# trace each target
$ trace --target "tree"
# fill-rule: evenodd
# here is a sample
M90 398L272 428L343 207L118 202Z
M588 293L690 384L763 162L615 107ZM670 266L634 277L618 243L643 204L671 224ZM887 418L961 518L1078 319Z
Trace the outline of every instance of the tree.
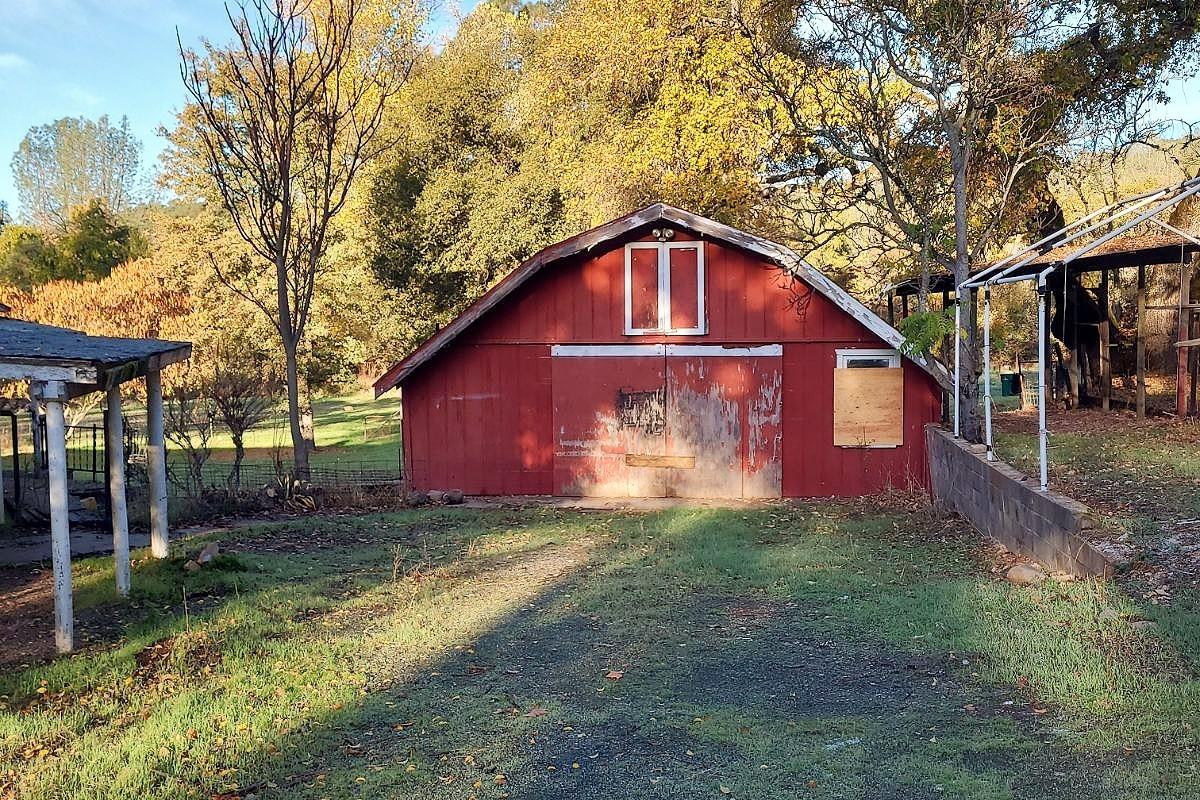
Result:
M771 184L791 208L798 236L810 250L849 240L857 251L893 265L896 272L923 277L920 309L924 312L930 271L947 269L960 284L1005 242L1035 224L1037 207L1045 202L1044 185L1082 120L1120 108L1140 80L1153 79L1163 57L1138 47L1143 59L1123 60L1132 50L1119 45L1138 24L1127 3L1115 14L1067 0L942 0L930 3L901 0L809 0L754 7L739 15L739 25L753 44L745 65L788 115L793 131L807 132L774 168ZM965 436L978 438L978 411L975 304L965 305L965 337L957 344L966 377L959 401ZM1159 45L1170 51L1170 31L1154 23Z
M80 281L94 281L106 277L119 265L148 254L148 244L139 230L116 219L97 198L72 210L68 221L57 237L52 237L41 230L30 226L10 225L0 229L0 282L27 291L39 285L57 280Z
M226 49L204 42L204 56L180 46L182 79L192 102L186 112L196 123L179 137L190 142L236 228L255 255L218 274L229 287L260 309L277 328L284 352L289 418L295 467L299 476L307 476L310 445L301 426L298 358L312 306L314 289L329 241L331 221L343 207L358 170L387 147L377 135L386 103L407 76L413 32L413 19L392 19L390 25L360 30L360 19L369 16L361 0L317 4L311 1L255 0L228 13L236 38Z
M53 242L38 229L26 225L9 224L0 229L0 284L26 291L55 278L60 273L60 259L58 251Z
M190 368L184 365L167 389L164 399L164 435L178 451L184 454L184 476L176 476L172 471L171 478L190 497L200 496L207 487L204 472L205 466L213 453L210 442L213 432L212 420L215 408L212 399L205 395L198 381L189 377Z
M136 202L141 144L130 132L128 120L124 117L114 126L106 115L94 121L81 117L65 117L52 123L31 128L21 142L11 161L17 196L25 216L36 225L47 227L64 227L73 208L98 198L114 213L124 211Z
M271 356L267 351L242 337L231 335L226 343L215 343L205 357L212 362L213 368L205 381L204 392L211 399L215 413L230 434L235 452L234 462L229 477L229 487L236 492L241 488L241 470L245 455L245 432L269 417L279 397L279 383Z
M57 277L82 281L99 279L109 275L114 268L123 263L148 254L148 244L137 229L116 219L99 199L95 199L73 210L64 233L58 242L61 268Z
M480 2L444 49L420 62L413 78L392 105L390 124L399 142L380 162L362 215L372 265L379 279L403 296L404 345L412 347L538 249L564 237L657 200L678 204L727 222L765 229L758 214L762 194L759 171L776 138L760 91L738 70L745 38L719 18L726 5L716 0L569 0L555 4Z

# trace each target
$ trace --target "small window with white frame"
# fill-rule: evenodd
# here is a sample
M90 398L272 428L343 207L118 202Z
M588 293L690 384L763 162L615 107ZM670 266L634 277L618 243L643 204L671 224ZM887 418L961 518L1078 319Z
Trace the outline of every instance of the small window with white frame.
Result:
M706 333L704 243L700 241L633 242L625 246L624 331L626 335L658 334L673 335L701 335Z
M833 442L836 447L857 448L885 448L902 446L904 442L904 399L903 372L899 351L892 349L845 348L836 350L836 366L833 384Z
M841 369L866 368L897 368L901 366L900 353L893 349L839 349L836 351L837 357L837 368Z

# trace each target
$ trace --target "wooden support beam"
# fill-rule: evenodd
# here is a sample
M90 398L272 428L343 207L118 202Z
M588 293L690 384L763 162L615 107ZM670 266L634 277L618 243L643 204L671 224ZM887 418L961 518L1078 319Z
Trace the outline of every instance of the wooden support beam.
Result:
M1146 302L1147 296L1145 267L1139 265L1137 283L1137 308L1135 358L1136 366L1136 418L1141 419L1145 418L1146 412L1146 364L1145 341L1146 315Z
M119 385L114 385L107 390L107 409L105 417L105 453L108 478L110 513L113 537L114 567L117 591L122 596L128 596L130 589L130 549L126 497L125 464L123 433L122 402Z
M43 440L39 433L42 416L42 406L36 390L36 384L31 382L29 386L29 394L30 402L29 409L31 430L33 434L32 450L33 454L33 469L39 472L44 462L44 455L42 451Z
M1193 271L1191 261L1185 260L1180 263L1177 326L1176 342L1186 342L1190 337L1192 311L1191 302ZM1187 417L1193 410L1190 403L1191 390L1190 348L1186 346L1178 346L1176 350L1176 414L1180 417Z
M906 295L902 295L902 314L903 318L907 318L910 314L909 303L909 297L906 293Z
M3 451L2 444L0 446L0 524L6 524L6 511L4 502L5 494ZM14 449L14 473L16 468L16 452Z
M1070 408L1077 409L1081 404L1081 349L1078 344L1073 348L1065 348L1064 353L1065 363L1067 373Z
M61 381L36 384L41 400L45 403L46 417L52 568L54 580L55 636L57 651L67 653L73 651L73 610L69 516L69 499L66 463L65 418L64 414L65 388Z
M895 294L893 290L888 292L887 300L888 322L894 327L896 323L895 312L895 306L894 302Z
M150 500L151 542L151 554L157 558L167 558L169 554L167 485L161 373L152 369L146 376L147 402L147 464Z
M97 371L95 367L85 362L74 363L61 361L49 364L38 361L5 359L0 359L0 380L29 380L35 382L53 382L96 383Z
M1101 275L1099 298L1102 313L1102 317L1099 326L1100 387L1101 401L1103 411L1108 412L1111 408L1111 394L1112 386L1109 318L1111 314L1109 292L1109 270L1104 270Z

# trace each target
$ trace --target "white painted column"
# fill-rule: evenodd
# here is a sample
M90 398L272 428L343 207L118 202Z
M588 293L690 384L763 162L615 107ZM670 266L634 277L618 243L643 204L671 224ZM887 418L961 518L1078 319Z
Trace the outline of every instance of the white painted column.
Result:
M1039 355L1038 366L1039 384L1038 407L1039 479L1040 489L1046 492L1048 488L1048 439L1046 401L1047 385L1046 377L1047 319L1047 291L1045 275L1039 276L1037 287L1038 321L1038 351Z
M39 394L45 403L49 489L52 565L54 580L55 631L57 651L65 653L73 651L73 609L69 520L69 499L66 462L64 402L66 398L64 384L58 380L41 384Z
M991 350L991 307L990 300L991 286L984 284L984 324L983 345L984 367L984 397L985 441L986 457L989 462L995 460L993 444L992 419Z
M151 550L155 558L168 558L169 552L167 490L167 484L161 377L159 370L150 370L146 376L147 402L147 463L150 499Z
M959 413L960 403L961 381L961 288L956 286L955 302L954 339L953 343L954 351L953 397L951 401L953 405L953 434L956 439L960 437L960 417Z
M115 578L118 594L128 596L130 589L130 552L126 495L125 464L121 392L119 383L107 389L107 414L105 418L105 445L109 490L110 515L112 523Z

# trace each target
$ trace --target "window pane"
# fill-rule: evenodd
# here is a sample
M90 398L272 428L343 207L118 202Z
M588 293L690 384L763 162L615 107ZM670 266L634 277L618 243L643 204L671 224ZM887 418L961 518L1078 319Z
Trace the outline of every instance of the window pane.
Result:
M671 300L670 304L671 328L676 330L695 329L701 327L698 311L698 300L700 289L698 282L698 249L693 247L686 248L672 248L668 251L670 255L670 284Z
M651 248L632 248L630 252L631 262L630 286L628 288L631 298L631 324L634 329L654 330L659 328L658 287L658 250Z
M884 357L851 357L846 360L846 368L886 368L891 367L892 363L891 359Z

